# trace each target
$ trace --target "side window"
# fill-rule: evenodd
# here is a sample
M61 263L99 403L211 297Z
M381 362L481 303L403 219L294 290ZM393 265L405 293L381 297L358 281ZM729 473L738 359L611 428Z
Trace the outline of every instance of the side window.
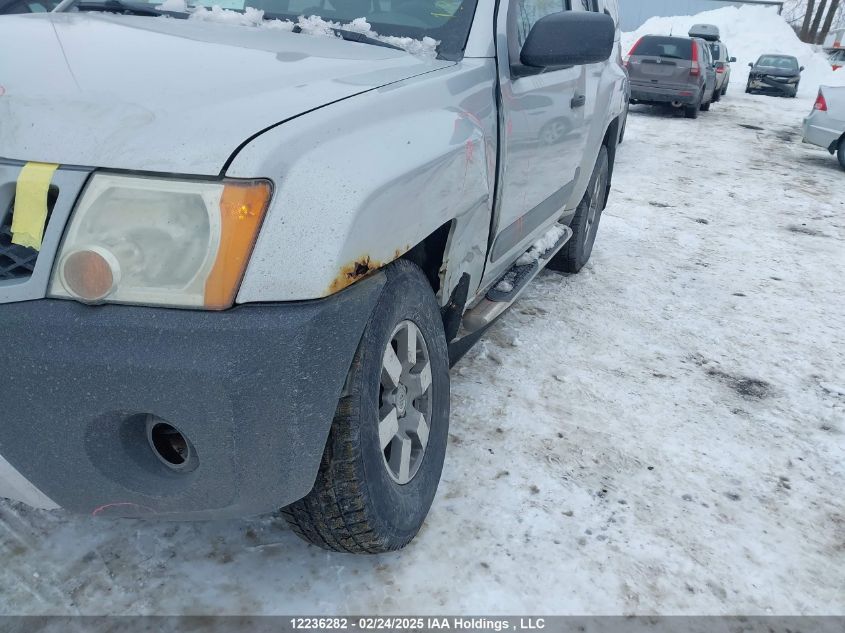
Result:
M598 4L598 0L577 0L585 11L599 12Z
M538 20L548 15L569 9L570 0L517 0L516 7L516 32L518 45L520 49L524 43L529 31ZM583 0L574 0L579 3Z

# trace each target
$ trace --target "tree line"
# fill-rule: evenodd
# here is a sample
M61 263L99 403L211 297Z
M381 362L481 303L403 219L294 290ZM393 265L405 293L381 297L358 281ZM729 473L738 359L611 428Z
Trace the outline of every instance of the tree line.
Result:
M813 44L823 44L834 24L841 5L841 0L805 0L806 4L799 36L802 41Z

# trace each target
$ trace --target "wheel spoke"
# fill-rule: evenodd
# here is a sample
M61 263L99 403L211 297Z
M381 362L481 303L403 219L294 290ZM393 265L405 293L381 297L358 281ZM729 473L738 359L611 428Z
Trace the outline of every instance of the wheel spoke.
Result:
M409 322L397 333L396 338L398 345L398 356L402 363L403 368L408 369L414 366L417 361L417 333L416 326Z
M406 428L418 438L422 448L425 449L427 445L429 434L429 425L424 415L420 412L414 409L406 415Z
M410 469L412 442L409 437L396 437L393 439L393 443L391 449L390 466L400 483L406 483L410 478Z
M386 414L384 414L379 423L380 448L384 450L397 433L399 426L397 413L395 407L390 406Z
M419 370L408 374L404 381L408 389L408 394L411 399L419 398L427 392L431 384L431 367L430 362L426 361L424 366Z
M384 387L394 388L398 387L403 368L402 363L391 345L388 345L384 353L381 380Z

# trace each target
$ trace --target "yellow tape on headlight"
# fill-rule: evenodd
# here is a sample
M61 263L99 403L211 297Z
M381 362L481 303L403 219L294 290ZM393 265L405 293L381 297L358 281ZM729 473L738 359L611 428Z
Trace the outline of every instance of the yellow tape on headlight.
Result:
M12 231L12 243L37 250L41 248L48 210L48 191L53 175L59 165L53 164L29 162L22 168L17 181L13 214Z

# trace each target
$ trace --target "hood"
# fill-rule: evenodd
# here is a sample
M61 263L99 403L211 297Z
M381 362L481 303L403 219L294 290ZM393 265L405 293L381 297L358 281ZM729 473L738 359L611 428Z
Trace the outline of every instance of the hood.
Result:
M792 77L800 75L800 71L796 69L792 70L765 66L755 65L750 71L753 73L763 74L776 77Z
M274 124L342 99L454 63L421 58L402 51L328 37L318 37L270 29L174 19L101 14L52 13L0 16L0 42L5 53L0 54L0 158L122 169L204 175L218 175L231 154L249 137Z

